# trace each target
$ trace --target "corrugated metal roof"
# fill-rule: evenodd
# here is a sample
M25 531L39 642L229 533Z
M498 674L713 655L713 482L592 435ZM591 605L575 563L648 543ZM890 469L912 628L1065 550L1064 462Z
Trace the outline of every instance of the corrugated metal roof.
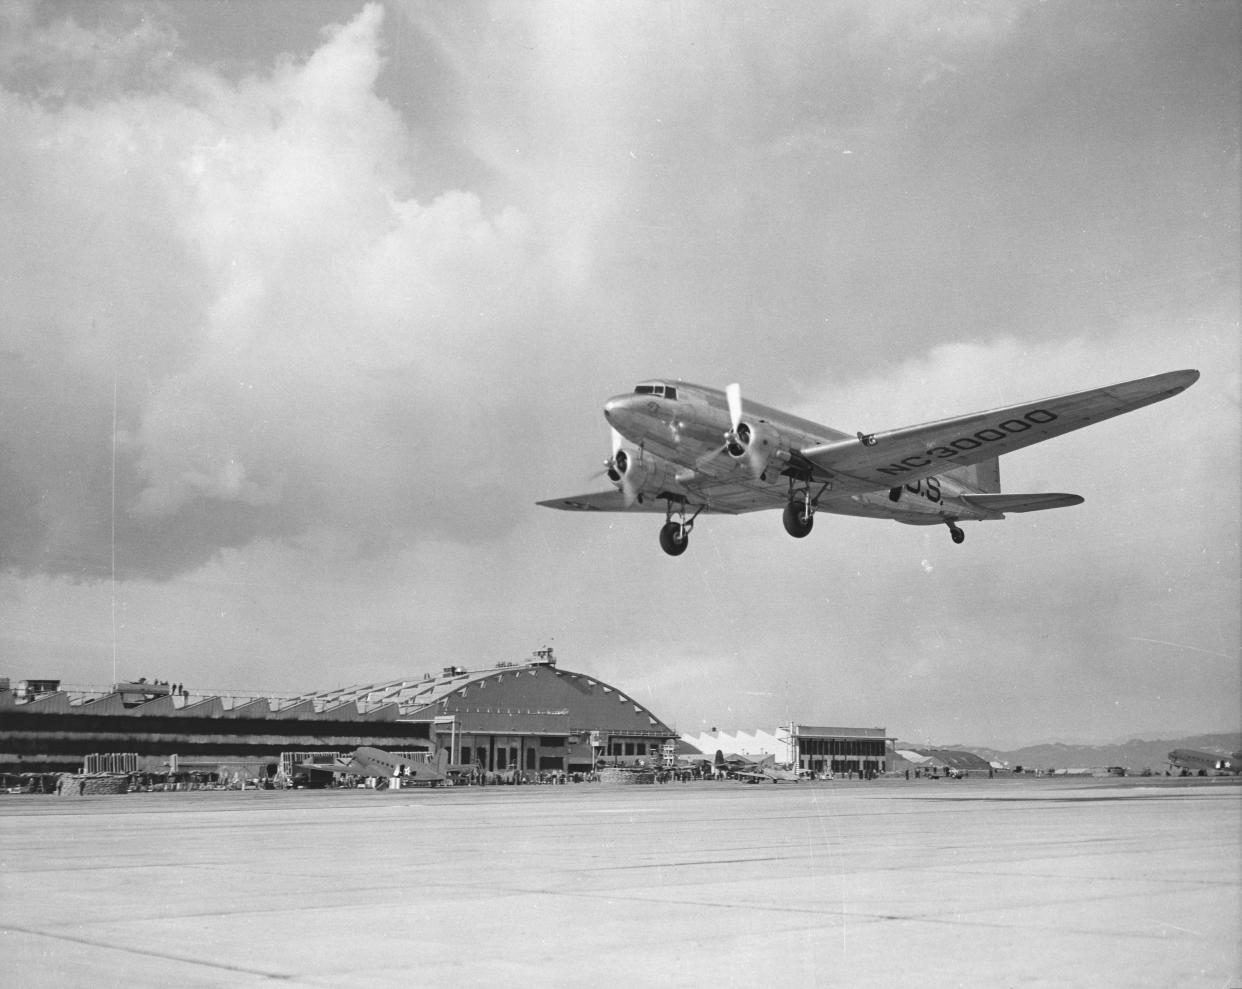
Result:
M972 752L962 750L940 749L924 749L916 751L940 761L944 766L957 770L988 770L991 766L986 759Z
M562 734L595 729L638 735L666 736L674 734L669 727L628 694L592 676L561 669L544 661L469 671L457 667L446 669L442 675L357 685L301 695L295 702L335 706L353 701L364 715L382 705L397 704L402 719L417 720L454 715L464 731L499 732L507 728L525 733Z

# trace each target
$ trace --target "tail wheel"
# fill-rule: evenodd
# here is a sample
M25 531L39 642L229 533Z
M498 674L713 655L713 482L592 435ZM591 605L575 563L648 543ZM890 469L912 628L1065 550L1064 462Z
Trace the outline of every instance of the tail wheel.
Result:
M796 538L803 538L811 532L814 520L814 515L807 507L805 503L799 500L795 500L788 503L783 514L783 523L786 530L790 535Z
M684 553L688 547L688 532L682 524L670 520L661 528L659 536L660 544L665 553L671 556L678 556Z
M960 544L964 542L965 534L955 523L948 523L948 525L953 543Z

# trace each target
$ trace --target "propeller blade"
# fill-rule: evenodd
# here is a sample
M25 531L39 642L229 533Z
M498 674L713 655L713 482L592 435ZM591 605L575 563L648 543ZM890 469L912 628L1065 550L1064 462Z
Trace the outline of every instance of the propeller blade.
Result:
M696 459L694 465L696 470L725 452L727 448L727 444L722 444Z
M742 402L740 388L740 384L735 382L726 386L726 394L731 420L732 429L735 433L742 419Z
M628 474L622 478L621 489L623 495L624 507L628 509L634 504L637 498L637 492Z
M623 442L623 437L615 427L611 427L612 445L612 456L615 461L617 453L621 450Z

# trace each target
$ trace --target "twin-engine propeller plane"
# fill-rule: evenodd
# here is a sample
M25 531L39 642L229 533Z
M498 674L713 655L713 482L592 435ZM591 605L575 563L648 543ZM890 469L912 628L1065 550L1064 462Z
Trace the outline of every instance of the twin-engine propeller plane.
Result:
M1177 395L1198 380L1198 370L1180 370L1082 392L887 431L846 433L755 403L743 403L739 384L730 384L724 391L676 380L653 379L605 402L604 413L612 428L613 450L604 468L615 489L537 503L562 510L665 513L659 544L672 557L685 552L691 529L702 512L735 514L782 507L785 531L799 539L810 533L816 511L893 520L912 525L946 524L955 544L965 540L959 522L1003 519L1006 514L1080 505L1082 496L1056 493L1000 493L999 456Z

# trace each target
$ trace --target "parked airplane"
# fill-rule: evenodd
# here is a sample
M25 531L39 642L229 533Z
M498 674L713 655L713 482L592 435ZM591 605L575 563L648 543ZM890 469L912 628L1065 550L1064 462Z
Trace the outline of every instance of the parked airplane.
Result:
M1236 752L1229 756L1225 756L1215 753L1193 750L1177 749L1168 753L1169 764L1174 767L1188 770L1192 772L1208 774L1214 773L1233 774L1242 774L1242 752Z
M816 511L893 520L912 525L946 524L955 543L965 540L959 522L1003 519L1007 513L1037 511L1081 504L1082 496L1057 493L1001 493L998 456L1177 395L1198 380L1198 370L1181 370L1082 392L886 431L850 434L755 403L743 404L739 385L733 383L723 390L661 378L637 385L633 393L609 398L603 410L613 432L613 451L604 468L615 489L538 502L543 506L565 510L664 512L659 544L671 556L685 552L690 532L701 512L735 514L782 507L785 531L798 539L810 533Z
M717 776L726 775L752 783L757 783L770 780L774 783L783 781L798 782L805 777L795 770L776 767L772 754L756 758L731 753L726 757L721 750L717 750L714 761L714 769Z
M339 757L330 764L307 763L299 764L296 769L329 772L339 775L352 775L361 777L398 778L402 781L436 784L444 781L448 774L448 752L443 749L438 749L434 756L430 753L391 753L379 748L365 746L359 748L349 756Z

